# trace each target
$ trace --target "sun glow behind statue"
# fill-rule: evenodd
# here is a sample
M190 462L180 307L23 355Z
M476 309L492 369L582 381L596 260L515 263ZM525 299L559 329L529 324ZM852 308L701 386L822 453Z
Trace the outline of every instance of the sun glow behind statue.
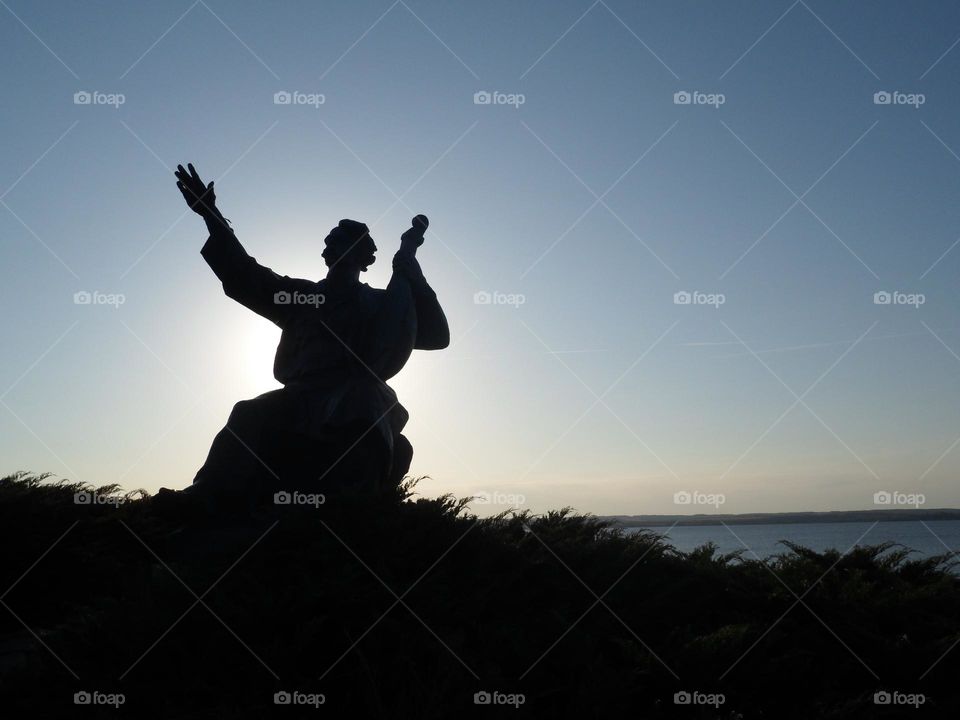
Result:
M281 336L281 329L266 320L254 317L244 322L244 332L240 341L238 370L239 380L245 390L249 388L250 392L262 392L282 386L273 378L273 365L275 352Z

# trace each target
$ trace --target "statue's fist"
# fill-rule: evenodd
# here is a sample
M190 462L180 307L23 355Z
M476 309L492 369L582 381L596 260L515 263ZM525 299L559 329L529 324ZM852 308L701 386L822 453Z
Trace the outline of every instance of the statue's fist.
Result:
M414 249L423 244L424 238L424 234L429 225L429 220L425 215L419 214L412 219L411 228L404 232L401 237L401 249Z

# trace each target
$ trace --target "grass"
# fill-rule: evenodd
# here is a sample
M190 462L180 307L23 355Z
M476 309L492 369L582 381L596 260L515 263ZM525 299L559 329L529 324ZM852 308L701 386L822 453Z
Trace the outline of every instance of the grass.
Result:
M479 520L456 498L415 499L411 481L394 496L370 502L331 498L321 507L276 506L232 523L174 522L158 513L148 494L107 486L94 491L105 503L75 504L74 495L92 488L22 473L0 479L0 685L6 717L62 717L82 709L89 717L236 718L337 716L443 718L463 715L604 718L874 718L956 716L960 703L956 682L960 657L960 584L949 556L913 560L907 550L890 544L821 553L792 545L766 563L706 546L681 554L651 533L623 534L598 519L565 509L537 516L522 511ZM323 693L326 704L319 709L274 706L274 692ZM922 708L874 704L876 691L924 693ZM77 691L124 694L123 706L75 707ZM474 705L478 691L524 695L520 709ZM675 692L722 693L720 706L674 704Z

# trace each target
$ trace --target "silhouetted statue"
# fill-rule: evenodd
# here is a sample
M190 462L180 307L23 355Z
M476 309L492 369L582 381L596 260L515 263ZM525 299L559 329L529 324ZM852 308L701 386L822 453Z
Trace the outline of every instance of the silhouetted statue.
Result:
M280 489L319 493L339 490L367 492L389 483L398 483L409 468L413 449L401 432L409 416L385 381L401 370L413 349L434 350L449 346L447 320L415 257L429 221L422 214L415 217L393 260L393 274L386 290L372 288L358 278L374 261L377 248L365 224L344 219L326 236L323 257L328 267L327 277L319 282L278 275L247 254L216 205L214 182L205 185L191 164L187 170L178 165L177 184L189 206L204 219L210 236L200 252L222 283L225 294L283 329L274 364L274 376L285 387L236 404L225 426L214 439L207 460L194 479L190 494L246 503Z

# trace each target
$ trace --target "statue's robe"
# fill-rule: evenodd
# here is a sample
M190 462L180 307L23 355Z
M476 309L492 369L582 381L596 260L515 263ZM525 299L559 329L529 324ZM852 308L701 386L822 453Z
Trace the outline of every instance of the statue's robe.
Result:
M232 231L225 226L211 234L200 252L222 284L226 295L279 326L282 331L274 362L274 377L285 387L236 404L225 428L216 437L207 460L194 480L194 484L235 494L249 492L271 476L277 481L277 439L287 435L336 448L355 441L375 450L378 458L360 471L376 477L358 478L358 482L381 482L396 469L397 444L410 448L400 434L409 416L386 381L400 370L413 349L436 349L446 346L448 338L446 320L435 294L422 275L414 257L405 258L414 275L395 273L385 291L360 282L346 287L332 287L326 279L317 282L280 275L256 262L244 249Z

